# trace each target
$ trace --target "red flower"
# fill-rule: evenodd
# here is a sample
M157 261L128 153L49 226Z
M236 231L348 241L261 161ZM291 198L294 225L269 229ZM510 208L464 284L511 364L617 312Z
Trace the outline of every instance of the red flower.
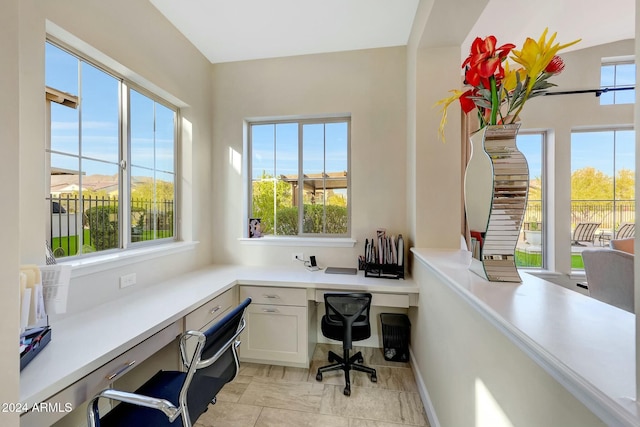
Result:
M470 112L471 111L476 107L475 103L471 97L472 96L474 96L474 90L469 89L460 96L459 100L461 107L465 114Z
M515 44L505 44L496 48L496 36L489 36L483 40L477 37L472 44L470 54L462 64L463 68L468 66L465 76L468 84L474 86L478 86L481 82L481 78L487 79L493 76L497 79L504 78L504 70L502 66L502 62L509 54L511 50L515 48Z
M556 55L552 59L547 66L546 66L544 71L547 73L554 74L558 74L563 71L563 70L565 66L564 62L561 57L560 57Z

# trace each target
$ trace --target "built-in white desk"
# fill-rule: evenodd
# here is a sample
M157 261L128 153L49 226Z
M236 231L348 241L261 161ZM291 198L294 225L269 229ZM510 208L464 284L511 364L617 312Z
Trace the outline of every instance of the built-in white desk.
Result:
M213 299L240 285L304 289L309 302L321 298L321 290L357 291L371 292L378 296L373 302L384 306L387 294L394 305L403 294L408 305L417 305L418 287L411 279L399 280L365 278L361 272L357 275L340 275L326 274L322 271L311 272L299 267L210 266L133 292L127 292L125 297L90 308L84 312L68 316L52 325L52 341L20 374L20 403L28 407L46 401L77 404L88 399L109 381L108 376L125 371L135 358L143 359L172 340L184 330L184 318ZM21 418L21 425L41 425L34 422L36 414L26 413ZM47 421L61 418L64 414L48 413ZM122 355L130 355L130 360ZM210 310L217 310L217 305Z

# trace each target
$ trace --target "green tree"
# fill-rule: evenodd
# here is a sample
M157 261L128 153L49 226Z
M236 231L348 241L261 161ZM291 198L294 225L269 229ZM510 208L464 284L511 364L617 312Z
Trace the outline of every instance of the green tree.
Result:
M616 178L616 199L621 200L635 200L635 174L632 170L628 169L622 169L618 171Z
M154 183L150 179L146 179L132 187L132 198L146 200L154 200ZM170 201L174 199L174 186L172 182L157 180L155 183L155 201Z
M572 172L571 181L571 198L574 200L609 200L613 199L613 181L612 177L599 170L592 167L586 167Z
M261 219L262 231L266 234L272 234L274 231L274 225L276 221L275 214L284 208L291 208L293 205L293 194L292 185L282 180L277 179L263 171L262 175L259 180L252 181L252 217ZM282 227L278 227L278 234L297 234L297 224L296 226L296 233L280 233ZM291 214L289 211L286 215L288 219Z

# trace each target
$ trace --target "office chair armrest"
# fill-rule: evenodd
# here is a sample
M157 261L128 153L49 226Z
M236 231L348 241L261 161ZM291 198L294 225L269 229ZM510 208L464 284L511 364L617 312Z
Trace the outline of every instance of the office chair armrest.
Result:
M179 409L166 399L160 399L129 392L122 391L111 389L106 389L95 396L89 403L87 408L88 424L91 427L99 426L98 399L103 398L116 400L127 403L159 410L161 411L172 421L176 418L179 413Z
M203 332L195 330L190 330L183 333L180 338L180 352L182 364L186 370L188 370L191 362L192 355L188 355L186 350L186 346L187 340L193 337L196 337L198 342L202 346L206 340L206 338Z

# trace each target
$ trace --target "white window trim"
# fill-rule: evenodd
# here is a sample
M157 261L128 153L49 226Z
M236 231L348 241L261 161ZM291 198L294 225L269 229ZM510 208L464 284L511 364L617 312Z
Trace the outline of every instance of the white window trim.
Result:
M249 188L251 184L251 175L250 171L251 163L250 159L251 155L249 138L250 126L257 123L286 122L286 121L297 122L320 120L327 120L344 119L349 121L348 161L349 167L349 173L347 179L349 204L348 209L348 226L349 234L352 234L351 221L352 206L350 201L351 197L351 113L328 113L330 114L279 116L249 117L243 120L243 152L247 154L242 157L242 170L247 171L242 176L243 186L242 191L243 203L242 207L243 221L243 234L238 240L244 244L281 246L294 246L298 245L336 247L354 247L357 241L351 237L345 236L333 237L329 234L316 237L308 235L287 236L275 235L264 236L257 239L248 237L248 233L251 201Z
M104 271L111 271L129 265L178 253L195 250L200 241L192 241L186 242L182 241L137 247L133 249L112 251L108 253L101 253L98 255L88 255L84 257L64 258L58 261L56 265L68 265L72 267L72 278L85 276Z

